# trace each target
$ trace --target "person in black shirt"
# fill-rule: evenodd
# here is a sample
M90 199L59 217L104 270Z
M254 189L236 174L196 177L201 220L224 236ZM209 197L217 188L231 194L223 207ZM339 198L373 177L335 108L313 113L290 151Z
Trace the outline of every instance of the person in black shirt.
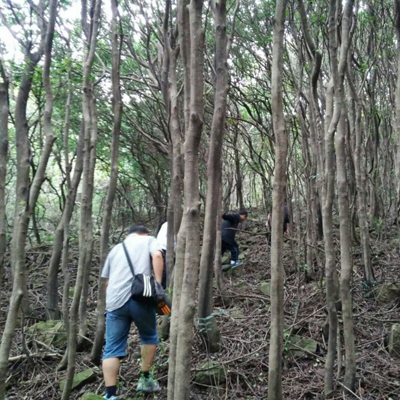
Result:
M288 208L287 204L285 202L284 206L284 210L283 227L283 233L288 236L289 236L290 232L290 220ZM271 214L268 214L266 223L266 227L270 230L271 230L272 224L272 219Z
M239 224L247 219L248 212L246 210L242 210L237 214L224 214L222 217L223 220L222 225L222 239L221 252L222 256L227 250L231 252L231 263L230 267L234 268L241 264L238 260L239 254L239 247L235 239L237 228Z

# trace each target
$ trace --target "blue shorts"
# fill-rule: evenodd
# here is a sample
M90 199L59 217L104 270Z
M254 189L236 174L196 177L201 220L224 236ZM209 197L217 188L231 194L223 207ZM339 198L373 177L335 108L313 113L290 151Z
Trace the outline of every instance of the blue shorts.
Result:
M149 345L158 344L158 338L156 322L156 314L153 307L130 299L128 302L118 309L107 313L106 316L106 343L103 354L103 359L114 358L121 358L126 356L127 340L131 324L133 321L138 329L142 345Z

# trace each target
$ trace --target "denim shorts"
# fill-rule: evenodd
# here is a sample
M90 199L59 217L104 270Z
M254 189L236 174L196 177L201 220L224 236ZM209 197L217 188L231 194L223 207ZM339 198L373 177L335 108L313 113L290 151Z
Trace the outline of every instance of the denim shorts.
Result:
M128 302L118 309L107 313L106 316L106 343L103 354L103 359L114 358L121 358L126 356L127 340L130 329L131 323L134 322L139 332L142 345L149 345L158 344L158 338L156 322L156 314L153 307L130 299Z

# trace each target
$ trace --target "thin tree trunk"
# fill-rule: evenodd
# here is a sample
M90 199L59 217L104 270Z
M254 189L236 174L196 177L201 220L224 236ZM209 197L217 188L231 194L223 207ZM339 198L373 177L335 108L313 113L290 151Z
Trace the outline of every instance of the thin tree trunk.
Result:
M182 221L177 241L176 263L174 269L174 276L172 306L171 320L170 341L169 359L168 380L168 400L175 400L175 392L174 387L176 376L176 356L177 352L180 310L179 310L181 299L181 290L183 278L185 258L186 238L186 218L184 214Z
M199 235L200 221L199 208L200 204L199 197L199 170L198 166L199 156L199 148L203 124L203 91L204 79L203 75L204 43L204 31L202 27L202 20L203 0L192 0L189 7L191 47L190 54L190 84L191 88L190 105L190 121L185 143L185 167L184 188L186 227L186 234L185 265L183 277L179 310L179 327L177 343L174 390L174 399L188 400L190 390L190 371L193 335L193 319L195 311L195 299L193 295L195 291L198 278L200 244ZM180 288L175 287L175 292Z
M0 72L3 80L0 84L0 289L1 291L4 273L4 260L7 242L6 235L7 230L6 219L6 202L5 193L7 169L8 147L8 124L9 102L9 80L5 70L1 62L0 63Z
M95 0L93 7L94 12L91 16L90 30L87 20L87 4L86 0L82 0L82 28L86 35L87 45L83 69L83 86L82 109L85 133L83 150L84 154L83 179L82 186L82 201L79 234L79 258L77 275L73 300L70 311L68 339L68 350L67 354L68 364L66 382L62 395L62 400L68 400L70 395L75 371L75 364L77 341L78 319L78 313L85 282L85 275L88 281L87 265L91 260L93 245L92 223L91 210L91 196L93 192L93 184L91 170L94 165L93 155L95 154L95 150L92 146L96 144L97 136L97 131L93 89L91 78L101 14L101 0ZM86 303L86 297L82 300Z
M222 146L225 123L226 108L227 104L228 80L227 62L228 52L228 41L226 29L226 0L222 0L213 2L213 10L215 22L215 35L216 39L215 62L216 76L214 106L214 111L211 129L211 134L207 172L207 194L205 208L205 215L202 251L200 263L199 304L199 319L200 323L210 316L213 311L213 258L215 257L216 227L216 221L221 222L218 218L218 207L214 206L218 203L222 170L221 160L222 154ZM214 352L219 350L220 343L220 335L219 330L213 318L211 321L207 320L210 325L210 329L205 329L205 335L210 351Z
M89 91L90 95L89 99L90 115L90 124L91 128L89 149L88 154L88 164L86 182L85 181L85 168L84 171L82 198L86 197L85 202L82 200L82 211L85 211L85 239L86 243L85 248L86 253L84 257L85 263L83 267L84 271L82 289L79 308L79 319L80 323L79 328L78 344L82 345L86 339L88 327L87 310L87 301L89 289L89 282L93 251L93 218L92 211L94 187L94 177L96 161L96 156L98 132L98 119L93 85L92 84Z
M74 173L71 183L71 187L68 191L65 204L61 218L57 226L54 236L52 252L49 264L47 280L47 296L46 311L48 319L59 319L58 304L58 274L60 261L62 257L65 226L70 223L73 214L76 197L83 170L83 150L85 129L84 126L84 122L82 121L80 134L78 140L77 149L77 155L75 164ZM68 120L70 116L66 115L66 120ZM66 126L65 130L70 128ZM66 112L67 114L68 107L67 106Z
M351 95L354 101L355 107L355 121L354 125L355 133L355 142L354 161L356 181L357 191L357 206L361 240L361 246L363 258L364 270L364 277L366 281L370 283L375 279L374 277L371 260L369 225L367 211L367 194L366 190L367 186L367 180L366 173L363 162L364 162L362 155L362 105L361 100L358 96L350 70L350 62L347 67L347 76ZM350 60L350 53L348 59Z
M394 6L394 23L396 31L397 41L397 76L395 92L395 127L395 134L397 134L400 141L400 138L400 80L400 18L400 0L393 0ZM397 164L397 218L399 218L400 204L400 152L399 150L400 146L398 146L397 157L396 166Z
M285 131L285 123L283 111L283 83L282 85L284 27L286 6L286 0L276 2L273 44L271 87L273 127L275 138L275 164L273 190L273 197L271 243L271 333L269 355L268 400L282 400L282 362L283 340L284 309L283 296L284 273L283 260L283 237L282 230L283 210L286 188L286 163L288 140Z
M69 224L73 214L74 206L77 193L82 174L83 164L84 124L82 122L76 150L76 158L73 178L70 181L70 173L72 165L68 162L68 142L70 123L71 101L72 94L71 81L71 66L68 72L68 92L65 111L64 140L64 147L66 163L65 165L67 180L70 184L67 188L67 193L64 207L61 218L57 226L54 236L51 258L50 259L47 278L47 293L46 310L47 318L51 320L59 319L58 302L58 275L61 258L65 247L63 243L65 243L64 238L65 226ZM68 41L68 47L71 52Z
M111 7L112 16L111 25L112 47L112 72L111 74L113 97L112 101L113 105L113 132L111 148L111 171L104 212L103 217L100 242L100 257L99 276L97 318L97 325L95 339L91 355L92 361L96 364L100 364L102 346L104 341L105 321L105 305L106 289L105 280L101 278L101 274L109 249L109 237L113 204L115 196L118 179L118 165L119 143L122 115L122 104L120 82L120 45L118 27L118 5L117 0L111 0Z
M243 193L242 186L242 175L240 161L239 152L237 148L238 133L239 133L237 128L235 128L235 133L233 145L234 147L235 166L236 174L236 195L237 205L240 209L244 209Z
M9 354L18 318L18 311L23 298L28 305L25 269L25 247L30 217L33 212L38 197L54 138L51 126L51 119L53 100L50 82L50 72L53 40L57 11L58 0L51 0L49 4L49 17L47 30L42 38L38 51L35 55L27 54L28 58L26 75L23 77L16 106L16 131L17 153L17 189L14 226L12 251L13 281L13 286L5 328L0 347L0 400L5 398L5 382L7 371ZM43 70L43 80L46 96L46 101L44 115L44 121L46 140L32 186L29 191L29 183L30 153L28 133L28 125L26 117L27 103L32 83L34 69L44 52L45 58Z
M346 172L346 136L347 118L346 101L344 87L344 81L346 70L347 56L350 44L350 30L353 11L353 0L347 0L344 7L341 36L342 40L337 80L335 83L335 109L340 107L340 118L337 130L336 143L337 180L339 205L340 229L341 267L340 289L342 308L344 334L345 352L345 386L352 391L354 391L356 372L355 353L351 282L352 274L351 242L349 209L348 190L348 182Z

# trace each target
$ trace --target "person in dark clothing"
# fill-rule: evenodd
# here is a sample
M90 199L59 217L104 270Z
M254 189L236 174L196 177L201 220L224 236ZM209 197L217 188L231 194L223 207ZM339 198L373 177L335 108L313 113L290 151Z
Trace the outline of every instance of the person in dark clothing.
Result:
M284 210L283 225L283 233L288 236L289 236L290 232L290 219L288 207L286 203L285 202L283 212ZM266 224L266 226L269 230L270 231L272 227L272 219L271 214L268 214Z
M239 247L235 239L237 228L239 224L247 219L248 212L246 210L242 210L237 214L224 214L222 217L223 220L222 225L222 237L221 252L222 256L227 250L231 253L231 260L230 267L234 268L241 264L238 260L239 256Z

